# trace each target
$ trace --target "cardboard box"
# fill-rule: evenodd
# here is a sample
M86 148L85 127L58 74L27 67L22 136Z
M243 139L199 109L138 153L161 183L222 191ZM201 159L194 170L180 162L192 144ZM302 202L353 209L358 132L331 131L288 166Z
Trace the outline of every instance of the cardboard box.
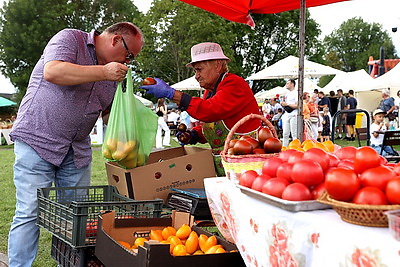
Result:
M158 198L163 199L165 204L168 194L171 192L170 187L179 188L204 188L203 178L216 177L211 150L197 147L178 147L157 151L150 154L147 165L127 170L119 166L113 162L106 162L106 168L108 179L108 183L117 187L119 193L135 200L148 200Z
M100 226L98 232L95 253L96 257L107 267L133 266L138 267L164 267L169 266L212 267L245 266L239 252L233 252L217 254L192 255L182 256L171 256L169 249L169 244L162 244L155 241L145 242L144 247L139 246L137 253L127 250L116 241L124 241L133 244L136 237L142 236L148 234L151 230L162 229L167 226L179 226L185 223L191 225L193 222L193 217L189 213L181 212L174 212L172 218L116 219L114 211L105 213L100 216ZM228 251L237 250L236 246L222 238L217 237L219 243ZM210 237L211 234L193 225L191 230L194 230L199 234L203 233Z

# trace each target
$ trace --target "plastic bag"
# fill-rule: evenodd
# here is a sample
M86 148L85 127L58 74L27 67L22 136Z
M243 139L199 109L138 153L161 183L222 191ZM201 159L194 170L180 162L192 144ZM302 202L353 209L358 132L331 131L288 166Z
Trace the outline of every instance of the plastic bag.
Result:
M153 111L143 105L143 103L134 96L131 69L128 70L126 81L126 90L124 93L125 82L119 82L114 98L112 106L102 149L104 158L108 160L117 162L123 168L129 169L145 165L154 143L156 133L158 125L158 117Z

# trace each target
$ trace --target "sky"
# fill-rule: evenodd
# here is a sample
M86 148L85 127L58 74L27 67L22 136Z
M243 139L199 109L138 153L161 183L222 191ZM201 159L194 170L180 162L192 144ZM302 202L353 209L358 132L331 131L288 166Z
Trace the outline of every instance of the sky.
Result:
M311 16L320 25L322 33L321 37L330 34L333 30L338 29L341 23L353 17L360 17L365 21L369 23L379 23L382 25L382 29L387 31L392 38L394 45L395 45L399 55L400 53L400 4L399 0L353 0L317 7L309 8ZM14 91L13 87L9 81L5 77L0 74L0 93L13 93ZM133 0L133 2L141 12L147 12L153 0ZM397 32L392 32L392 28L398 27ZM0 6L3 5L4 0L0 0Z

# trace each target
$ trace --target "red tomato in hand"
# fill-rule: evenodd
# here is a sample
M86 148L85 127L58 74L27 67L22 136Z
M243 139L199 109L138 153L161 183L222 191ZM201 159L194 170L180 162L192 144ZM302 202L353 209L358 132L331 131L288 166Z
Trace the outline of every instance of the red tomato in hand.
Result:
M323 170L324 172L329 166L330 160L329 156L327 152L319 148L310 148L310 149L304 152L303 160L304 159L305 159L313 161L319 163Z
M373 148L368 146L364 146L364 147L359 148L356 152L354 160L354 169L356 173L361 173L366 170L370 168L373 168L378 166L382 163L381 162L379 155Z
M336 151L333 153L341 160L347 159L354 160L357 149L357 148L350 146L346 147L342 147L340 148Z
M317 185L323 182L324 180L324 175L322 167L317 162L310 160L303 159L299 161L295 163L294 163L292 171L291 176L292 181L295 182L301 183L307 186L312 186Z
M379 189L375 187L369 186L360 189L355 195L352 202L356 204L378 205L385 205L387 204L387 200L385 194Z
M303 184L299 183L292 183L287 186L284 190L282 194L282 199L293 201L297 201L312 200L312 196L310 191L308 187Z
M264 185L271 177L270 176L265 174L260 174L262 175L257 176L253 182L252 186L250 187L254 190L261 192Z
M280 152L282 148L282 144L280 140L276 138L268 138L264 143L264 149L266 153L278 153Z
M272 178L265 182L265 183L263 187L262 188L262 192L266 194L274 196L280 198L282 197L282 194L284 190L289 184L289 183L286 179L282 178Z
M251 154L253 149L253 147L251 143L245 140L239 140L234 144L233 149L233 151L235 155L240 155Z
M252 185L255 179L255 178L259 176L257 172L253 170L248 170L241 174L240 178L239 179L239 184L243 186L251 188Z
M400 204L400 177L396 177L388 182L386 188L386 196L388 200L391 204Z
M279 157L271 157L273 158L268 158L264 163L262 169L262 173L270 176L271 177L276 177L276 173L278 168L283 162Z
M325 183L324 182L318 185L318 186L311 190L311 193L314 200L318 199L326 189Z
M282 151L280 152L278 157L282 159L285 162L287 162L289 158L293 153L297 151L298 150L292 149L288 149L284 151Z
M142 82L142 85L152 85L156 84L156 83L155 79L151 77L149 77L145 78Z
M259 142L262 147L264 146L264 142L269 138L270 138L274 137L270 129L268 128L263 127L259 129L258 134L258 140Z
M325 178L325 186L328 193L331 197L337 200L342 201L350 201L354 196L360 187L360 182L358 177L356 173L352 170L344 168L338 167L330 170L326 173Z
M281 178L283 178L289 181L290 182L292 182L291 175L293 167L293 164L288 162L283 162L278 168L276 172L276 177Z
M361 184L363 187L370 186L376 187L382 191L385 191L386 186L389 180L390 180L396 177L396 175L394 171L387 167L382 165L377 167L368 169L363 172L360 176L360 180Z

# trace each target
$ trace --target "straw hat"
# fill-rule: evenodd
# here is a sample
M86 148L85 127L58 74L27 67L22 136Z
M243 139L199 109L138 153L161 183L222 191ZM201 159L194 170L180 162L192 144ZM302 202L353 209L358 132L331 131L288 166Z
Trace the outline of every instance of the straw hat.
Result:
M191 62L185 65L189 68L193 63L198 62L209 60L212 60L221 59L230 61L230 59L224 55L223 51L220 45L216 43L206 42L207 43L202 43L192 46L191 51Z

